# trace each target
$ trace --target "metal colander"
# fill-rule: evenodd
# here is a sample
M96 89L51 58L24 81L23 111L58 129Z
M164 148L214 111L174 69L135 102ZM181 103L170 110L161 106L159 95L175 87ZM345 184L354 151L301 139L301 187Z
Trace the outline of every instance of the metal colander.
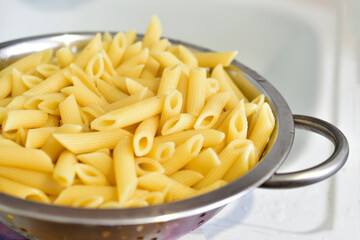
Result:
M327 122L311 117L292 114L286 102L276 89L267 81L252 70L235 60L227 70L238 86L243 86L242 91L250 99L261 93L265 95L275 115L276 121L276 129L269 142L266 154L258 165L239 179L215 191L189 199L154 206L126 209L85 209L48 205L16 198L0 193L0 218L1 222L25 236L32 239L57 240L91 240L112 239L123 240L127 239L146 240L176 239L199 227L211 218L228 203L237 199L257 187L282 188L289 188L303 186L318 182L335 174L344 164L348 155L348 144L344 135L335 127ZM276 173L276 171L285 160L292 146L295 131L295 127L315 132L328 138L336 146L331 156L319 165L300 171L288 173ZM65 45L72 47L75 51L79 49L95 35L95 33L67 33L40 36L21 39L0 44L0 69L22 56L29 53L50 48L58 48ZM175 40L169 39L172 43L184 45L196 51L210 51L203 48Z

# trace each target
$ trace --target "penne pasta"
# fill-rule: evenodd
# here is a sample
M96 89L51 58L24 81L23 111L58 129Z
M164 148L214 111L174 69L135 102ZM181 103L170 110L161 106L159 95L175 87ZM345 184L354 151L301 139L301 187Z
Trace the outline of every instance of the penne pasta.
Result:
M211 170L212 169L220 165L221 163L220 159L219 158L215 151L211 148L206 148L208 149L203 150L185 166L185 169L196 171L204 176L208 174Z
M136 156L143 156L149 153L153 145L153 141L159 124L159 116L157 115L146 119L139 124L136 129L133 138L133 145L134 151Z
M97 169L93 166L82 163L75 163L74 167L76 174L81 181L83 183L86 185L90 185L94 186L98 185L101 186L110 185L103 173Z
M177 172L176 172L170 176L172 179L186 186L187 186L191 187L192 186L202 179L204 176L200 173L196 171L190 170L181 170Z
M9 131L17 129L21 127L30 128L34 128L41 127L46 123L48 118L48 114L43 112L44 111L36 110L12 110L8 111L6 116L2 124L2 130L5 131Z
M52 175L53 177L57 182L59 184L64 187L68 187L72 185L74 181L76 171L75 166L77 162L77 160L74 154L68 151L63 151L60 155L57 161Z
M136 158L135 161L135 167L137 175L138 176L142 176L151 173L155 172L164 173L164 169L162 165L159 162L147 157L144 157L140 158Z
M200 67L211 67L211 68L215 67L220 64L224 66L229 66L237 54L239 52L235 51L230 51L232 52L195 52L194 54L197 60Z
M161 135L167 135L176 133L182 131L186 131L192 129L196 121L196 117L190 114L185 113L181 113L181 114L173 116L165 122L161 130Z
M189 113L195 116L198 116L203 108L205 103L206 91L206 70L203 68L194 68L190 69L188 82L187 97L186 104L187 102L186 109L187 113Z
M146 156L150 158L154 159L161 163L164 162L172 157L175 151L175 143L173 142L155 142L152 147L148 154Z
M63 124L74 124L78 125L83 126L83 123L81 117L80 110L74 95L70 94L65 100L60 103L59 104L59 110L62 123Z
M62 69L63 68L64 68L71 64L75 59L74 55L70 49L69 47L63 47L56 51L56 57Z
M151 47L155 42L159 41L162 34L162 27L159 18L155 15L153 16L152 16L149 24L145 34L142 40L142 43L143 47Z

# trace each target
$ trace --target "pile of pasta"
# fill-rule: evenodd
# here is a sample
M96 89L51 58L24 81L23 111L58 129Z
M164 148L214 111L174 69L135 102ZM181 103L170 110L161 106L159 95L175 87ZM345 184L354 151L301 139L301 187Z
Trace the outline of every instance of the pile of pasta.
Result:
M26 56L0 71L0 121L1 125L0 148L0 191L23 199L73 207L110 208L141 207L175 201L200 195L221 187L245 174L259 162L274 128L275 118L263 94L250 101L233 82L226 70L238 52L195 52L183 45L175 45L162 36L162 26L157 16L153 16L142 39L138 41L136 29L111 35L97 33L80 52L73 52L71 46L65 46L57 50L49 49Z

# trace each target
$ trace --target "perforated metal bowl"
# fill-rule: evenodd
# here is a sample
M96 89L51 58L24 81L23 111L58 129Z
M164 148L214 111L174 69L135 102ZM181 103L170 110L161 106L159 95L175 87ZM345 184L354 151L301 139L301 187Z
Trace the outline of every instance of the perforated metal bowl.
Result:
M0 219L4 224L17 231L23 235L34 239L57 240L142 239L152 240L169 239L175 239L199 227L212 217L228 203L237 199L259 186L273 188L289 188L303 186L315 183L333 175L342 167L348 156L348 144L344 135L335 127L327 122L307 116L293 115L284 99L272 85L257 73L236 61L226 70L233 76L235 82L250 100L259 93L264 93L276 117L276 130L272 136L265 156L256 167L239 179L215 191L189 199L176 202L141 208L125 209L103 209L99 210L74 208L49 205L23 200L0 193ZM301 171L289 173L275 173L284 161L291 149L296 127L312 131L322 135L329 139L335 146L331 156L319 165ZM68 33L66 34L54 34L21 39L0 44L0 69L12 62L23 55L49 48L58 48L64 45L68 45L75 49L79 49L95 35L95 33ZM210 51L201 47L175 40L169 39L173 44L182 44L195 50L204 51Z

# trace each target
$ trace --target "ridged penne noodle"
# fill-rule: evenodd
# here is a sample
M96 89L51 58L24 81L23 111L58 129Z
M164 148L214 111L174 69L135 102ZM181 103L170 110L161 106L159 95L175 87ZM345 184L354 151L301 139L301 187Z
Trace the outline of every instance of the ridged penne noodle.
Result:
M75 176L76 171L75 166L77 164L77 160L74 154L68 151L63 151L60 155L57 161L52 175L53 177L57 182L59 184L64 187L69 187L73 184Z
M208 99L214 94L218 92L220 88L218 80L217 80L213 78L207 78L206 81L207 82L206 89L206 99Z
M42 127L46 122L48 117L48 114L43 112L44 111L36 110L11 110L7 112L7 115L4 120L2 124L2 130L4 131L8 131L18 129L19 127L32 128Z
M260 112L253 129L249 137L250 140L254 143L255 147L256 157L260 158L266 146L275 126L275 118L268 103L266 101L262 106Z
M127 137L120 140L114 149L113 155L114 159L114 164L116 184L118 200L121 204L124 203L129 199L136 189L138 180L136 174L136 170L134 158L134 155L131 138Z
M256 113L258 109L258 105L254 103L245 103L245 110L246 116L249 120L250 116L251 116Z
M238 52L236 51L232 51L230 52L195 52L194 54L198 61L199 66L202 67L211 67L211 68L215 67L220 64L224 66L229 66L234 59Z
M66 95L57 93L53 93L52 96L53 97L46 98L40 103L38 105L39 110L52 115L60 116L59 105L59 103L63 102L66 98Z
M102 186L106 185L110 185L103 173L93 166L82 163L76 163L74 167L76 174L81 181L82 182L86 185L98 185Z
M61 92L66 93L64 94L69 95L73 94L75 97L78 104L82 106L95 105L97 105L102 106L107 104L106 100L100 97L87 88L86 87L76 86L70 86L68 87L62 88Z
M72 152L78 154L90 152L98 150L104 148L114 148L119 140L127 136L131 135L130 133L122 129L115 129L110 131L90 132L68 133L54 133L53 137L66 148Z
M165 174L170 175L174 173L182 168L189 163L192 159L198 155L200 151L203 146L203 136L199 134L195 135L185 142L177 147L176 148L172 158L162 164L165 170Z
M148 88L150 90L154 92L157 92L159 87L160 82L160 78L134 78L136 79L132 79L137 82L143 86Z
M83 125L82 118L81 120L80 110L75 98L74 94L70 94L65 100L60 103L59 104L59 110L62 123L63 124L70 124Z
M159 85L157 93L157 95L161 96L163 95L167 95L173 90L177 88L179 80L181 68L180 69L180 65L172 65L164 69Z
M74 63L82 69L86 67L89 61L95 54L99 52L102 48L101 34L97 33L92 39L84 48L80 53L78 56L76 56Z
M191 130L183 131L168 135L164 136L156 136L154 140L155 144L164 142L168 142L170 141L175 143L175 145L178 145L184 142L191 137L197 134L201 134L202 135L204 140L203 145L204 147L208 147L215 146L223 141L225 137L224 133L220 131L212 129L197 129L195 130Z
M38 189L10 180L6 178L0 177L0 192L1 192L27 200L35 201L43 203L50 203L50 201L47 195L43 192Z
M6 98L6 97L10 95L12 88L12 75L13 74L9 73L5 75L0 77L0 99Z
M11 73L14 68L21 72L26 72L31 69L35 68L37 66L42 63L45 63L49 61L53 53L53 49L48 49L43 51L42 51L31 54L20 59L15 62L4 68L0 71L0 78L10 73Z
M34 96L46 93L54 93L59 91L65 87L70 85L71 83L67 79L65 76L66 72L70 69L66 68L59 71L48 78L42 81L38 84L34 86L24 93L31 96Z
M248 146L249 142L249 140L243 140L237 139L228 144L219 154L219 158L221 162L221 164L215 167L209 171L209 172L201 181L193 186L197 189L201 189L206 187L214 183L219 180L221 180L226 173L237 159L244 148Z
M54 127L41 127L43 128L39 128L29 129L26 140L25 145L26 148L39 148L45 144L45 143L56 130L58 128Z
M107 53L103 48L100 52L101 53L104 64L104 70L102 75L101 76L102 79L106 80L108 77L109 79L113 76L117 75L116 71Z
M239 107L236 107L237 111L233 111L234 114L230 114L230 118L227 127L227 143L229 143L234 140L237 139L246 139L247 133L248 124L247 121L245 109L244 102L242 99L237 106Z
M86 66L86 73L92 78L100 78L102 75L104 71L104 61L101 53L97 53L90 59Z
M121 100L129 96L129 95L120 90L104 81L100 79L97 79L96 81L96 85L99 91L105 98L109 103L113 103Z
M255 148L252 142L250 140L247 148L246 146L243 151L240 154L238 158L223 178L225 180L228 182L231 182L237 179L246 173L252 168L256 165L258 159L255 155Z
M198 116L203 108L205 103L206 93L206 70L203 68L192 68L189 73L188 86L186 105L186 109L187 113L189 113L195 116Z
M108 202L104 202L101 206L100 204L99 209L112 209L123 208L123 204L122 206L118 201L106 201Z
M150 151L146 156L153 159L157 160L159 162L164 162L172 157L175 151L175 143L173 142L167 141L169 142L155 142L152 147Z
M151 52L150 55L150 56L157 60L164 69L175 65L183 65L181 61L173 54L171 52L163 51L159 51L155 52Z
M205 176L206 175L215 167L220 166L221 162L218 156L215 151L211 148L205 148L207 149L203 150L185 166L185 169L196 171Z
M111 41L111 42L107 51L108 54L112 64L115 68L118 66L122 58L124 53L127 46L127 41L124 33L120 32L116 34Z
M165 38L163 39L162 39L158 41L153 43L149 49L151 50L149 51L155 51L153 52L160 51L166 51L171 44L169 40Z
M65 148L58 140L54 138L54 134L52 136L48 138L46 142L42 145L41 150L42 150L51 158L53 162L55 162L59 156L65 149ZM83 130L83 127L79 125L69 124L65 124L55 130L55 133L77 133Z
M196 193L196 190L193 189L178 182L163 174L159 173L150 173L139 178L138 180L138 184L141 188L146 189L152 191L161 191L168 187L170 184L169 193L170 197L172 198L168 200L177 200L187 198L192 195Z
M129 78L139 78L142 72L145 67L145 64L140 64L138 65L137 65L129 69L127 69L129 70L125 72L121 75Z
M182 131L186 131L192 129L196 121L196 117L191 114L183 113L181 113L170 118L165 122L161 130L161 135L167 135L176 133Z
M72 207L89 208L96 208L100 207L103 203L104 201L104 197L100 195L91 195L87 196L81 197L75 201L71 204Z
M11 96L14 97L18 96L25 92L28 88L24 83L22 80L22 73L15 68L14 68L12 72L12 80L11 85L12 87L11 92Z
M148 89L146 86L145 88L134 94L116 102L103 106L103 109L107 112L109 112L123 107L137 103L146 98L144 97L147 95Z
M143 89L147 87L145 87L140 83L136 81L131 78L125 78L125 82L127 90L128 91L130 95L132 95L138 92L143 90ZM155 93L152 91L148 89L146 92L145 97L146 98L155 96Z
M48 117L47 122L42 126L45 127L56 127L60 126L60 118L57 116L52 115L48 115Z
M41 74L43 77L47 78L59 71L61 70L59 66L52 64L48 63L44 63L39 65L36 67L37 72Z
M54 203L60 205L62 205L71 206L74 202L87 196L91 193L91 195L101 196L104 198L104 202L112 201L116 201L117 199L117 192L115 187L109 186L101 186L79 185L73 185L61 192L55 200Z
M9 98L0 99L0 107L5 107L15 98L11 97L7 97Z
M136 55L141 51L142 47L142 42L140 41L135 43L134 43L126 48L122 58L121 62L123 62L131 58Z
M120 65L116 68L116 72L121 76L123 76L131 68L141 64L145 64L149 56L149 49L147 48L145 48L140 51L140 52L133 56L127 59L120 63Z
M91 124L91 128L97 130L109 130L122 127L131 125L135 123L140 122L148 118L158 114L162 111L163 103L164 99L160 97L156 96L141 101L137 103L118 109L109 112L95 119Z
M151 47L155 42L159 41L162 34L162 27L159 18L155 15L153 16L152 16L149 24L145 34L142 40L143 47Z
M64 68L71 64L75 59L74 55L70 49L69 47L63 47L56 51L56 57L62 69L63 68Z
M192 67L198 67L198 61L195 55L191 50L186 47L182 45L179 45L179 58L183 63Z
M200 173L196 171L190 170L181 170L177 172L176 172L170 176L171 178L180 183L186 186L192 187L190 186L192 186L202 179L204 176Z
M23 83L24 83L24 84L28 89L32 88L37 85L43 81L43 79L39 77L31 75L23 74L21 78Z
M220 179L221 180L218 180L211 184L197 191L194 195L195 196L196 196L210 192L222 187L226 185L228 182L224 180Z
M153 58L154 57L149 56L144 68L140 76L140 78L148 79L151 78L155 78L157 75L159 71L160 67L160 63ZM151 89L154 91L155 91L155 89Z
M15 97L10 101L6 107L10 110L10 109L14 109L21 110L26 109L25 107L26 103L29 99L30 97L26 95L20 95L16 97Z
M143 156L149 153L153 145L153 141L159 124L159 116L157 115L146 119L139 124L136 129L133 138L133 143L134 151L136 156Z
M0 152L2 153L0 156L0 166L3 166L20 168L39 171L44 172L50 172L53 170L54 166L51 160L48 155L44 152L38 149L25 148L20 146L11 146L8 144L0 142Z
M249 123L248 132L248 138L251 133L253 128L254 128L255 124L260 113L261 108L265 101L265 96L262 94L261 94L255 98L250 102L253 103L257 105L257 109L255 113L248 119Z
M72 82L74 86L84 86L96 94L99 95L99 92L97 88L96 89L95 81L82 69L78 66L74 64L70 64L69 69L70 67L70 71L65 74L68 80Z
M51 194L56 195L60 193L63 189L65 188L55 181L51 173L48 173L25 169L9 167L0 166L0 177L6 178L8 179L40 190L47 194Z
M136 42L137 37L137 33L136 29L130 29L132 30L127 30L129 31L125 32L125 36L127 43L128 46L132 44L134 44L135 40Z
M183 103L183 99L181 94L178 90L174 89L165 97L163 109L161 113L160 121L159 126L159 133L162 128L162 127L167 120L175 116L180 114L182 107Z
M100 150L97 150L99 151L89 153L81 154L77 155L77 159L82 162L92 166L99 170L107 179L111 184L115 184L114 168L113 161L112 157L105 153Z
M182 71L181 72L179 78L178 86L178 90L182 95L183 100L181 112L184 113L186 113L187 99L188 90L187 92L188 86L188 75Z
M135 161L135 167L137 175L137 176L141 176L154 172L164 173L164 169L162 165L157 161L150 158L144 157L140 158L136 158Z
M205 128L209 128L213 127L218 120L225 106L229 99L230 95L228 92L222 92L212 95L210 98L206 103L204 107L200 113L194 125L194 128L197 129Z

